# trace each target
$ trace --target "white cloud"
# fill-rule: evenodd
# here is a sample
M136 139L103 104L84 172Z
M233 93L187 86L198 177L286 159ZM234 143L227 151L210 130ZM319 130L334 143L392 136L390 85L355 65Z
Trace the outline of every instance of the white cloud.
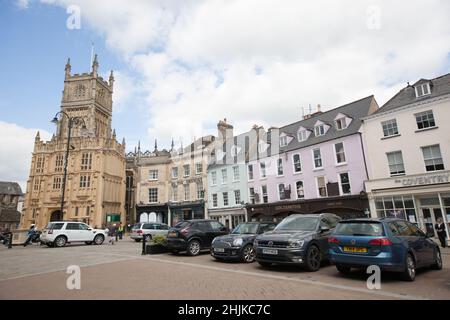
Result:
M30 0L16 0L16 6L20 9L26 9L28 8L30 4Z
M13 123L9 123L0 121L0 180L5 181L12 181L19 182L23 192L26 192L26 180L29 174L32 154L34 145L34 141L37 131L39 131L41 139L46 141L51 138L51 134L45 130L32 128L25 128Z
M109 47L120 54L130 67L130 75L135 79L124 80L117 92L117 100L128 101L124 96L139 93L147 96L146 107L151 120L147 125L149 134L166 143L173 137L183 137L186 143L194 136L198 136L226 116L238 131L248 130L250 124L283 125L301 118L301 108L321 103L326 110L374 93L380 105L408 82L419 78L437 76L448 61L450 49L450 2L442 0L398 2L383 0L342 1L322 0L311 2L263 0L153 1L132 1L44 0L59 5L78 4L81 8L83 22L104 36ZM380 10L380 29L368 29L368 9L376 5Z

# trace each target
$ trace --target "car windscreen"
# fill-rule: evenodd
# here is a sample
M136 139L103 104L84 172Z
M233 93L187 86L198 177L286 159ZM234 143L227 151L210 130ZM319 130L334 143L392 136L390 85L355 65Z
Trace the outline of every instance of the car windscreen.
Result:
M132 227L132 229L140 229L141 227L141 223L136 223L138 224L134 224Z
M360 236L383 236L384 234L383 226L380 222L361 221L355 222L357 221L349 221L347 222L341 222L338 224L334 233L336 235Z
M191 225L191 223L187 221L181 221L177 223L174 227L174 228L181 229L187 227Z
M45 229L52 230L61 230L64 224L65 223L48 223Z
M293 217L288 217L283 220L275 229L276 231L283 230L287 230L312 231L316 230L318 221L318 217L300 217L297 216Z
M256 234L258 229L258 224L252 223L242 223L244 224L239 224L232 232L232 234Z

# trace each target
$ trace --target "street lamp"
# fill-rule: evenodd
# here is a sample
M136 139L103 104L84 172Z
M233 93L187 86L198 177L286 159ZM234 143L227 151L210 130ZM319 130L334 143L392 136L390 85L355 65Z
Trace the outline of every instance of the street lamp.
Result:
M71 135L71 131L74 126L80 126L81 124L81 128L84 132L87 128L84 119L81 117L70 117L65 111L61 111L56 113L54 117L51 121L52 123L57 124L64 117L66 117L68 121L68 135L67 146L65 156L62 187L61 202L61 210L60 208L62 219L63 217L63 210L64 206L65 190L67 175L67 169L69 153L70 149L75 149L70 144ZM60 116L60 120L59 121L58 116Z

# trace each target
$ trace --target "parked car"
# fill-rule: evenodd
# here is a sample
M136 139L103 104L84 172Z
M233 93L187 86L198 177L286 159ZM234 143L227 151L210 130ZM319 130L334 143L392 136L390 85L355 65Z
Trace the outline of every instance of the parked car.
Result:
M276 227L276 223L270 222L247 222L239 224L229 235L220 236L213 239L211 250L211 255L218 260L240 260L247 263L255 262L255 252L253 247L253 243L257 235L272 230Z
M80 242L84 242L89 245L93 243L100 246L106 238L106 230L94 229L82 222L62 221L49 222L46 227L43 229L40 237L40 241L50 247L56 246L57 247L62 247L69 243Z
M202 249L210 249L212 241L215 237L227 234L229 233L229 229L219 222L215 220L201 219L195 219L189 220L182 221L172 228L170 228L167 237L167 243L168 250L175 254L185 250L189 255L194 256L199 254Z
M145 234L147 241L151 240L154 235L160 235L167 236L169 228L167 224L152 222L140 222L133 225L131 231L130 238L138 242L142 240Z
M341 220L339 216L328 213L320 214L297 214L291 215L282 220L273 231L257 236L254 243L254 247L256 252L256 261L263 267L271 266L273 264L288 264L299 265L305 268L309 271L315 271L319 270L321 263L328 258L328 238L339 221Z
M340 222L329 240L330 247L329 252L331 261L335 264L338 271L344 274L350 273L351 268L365 268L371 265L377 265L383 270L400 272L404 280L411 281L415 279L417 268L426 267L431 267L435 269L442 269L442 259L439 247L434 241L429 238L433 235L427 235L415 225L407 221L395 218L381 218L377 219L353 219Z

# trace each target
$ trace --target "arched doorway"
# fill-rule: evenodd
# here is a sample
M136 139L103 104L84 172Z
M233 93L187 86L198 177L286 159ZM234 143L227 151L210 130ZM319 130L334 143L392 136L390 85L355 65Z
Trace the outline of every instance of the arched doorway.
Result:
M50 222L55 221L59 221L63 220L63 216L61 211L59 210L57 210L52 213L50 218Z
M148 215L148 213L144 212L142 213L141 213L139 218L139 222L149 222Z
M155 212L151 212L150 214L149 212L148 222L156 222L157 216Z

